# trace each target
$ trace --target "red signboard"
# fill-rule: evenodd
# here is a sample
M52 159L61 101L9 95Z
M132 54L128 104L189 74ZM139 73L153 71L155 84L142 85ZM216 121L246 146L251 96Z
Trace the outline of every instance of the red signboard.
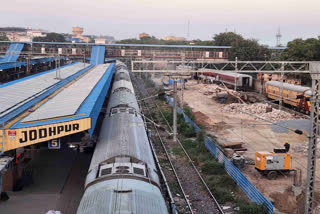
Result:
M14 130L9 130L8 133L9 136L16 136L16 131Z

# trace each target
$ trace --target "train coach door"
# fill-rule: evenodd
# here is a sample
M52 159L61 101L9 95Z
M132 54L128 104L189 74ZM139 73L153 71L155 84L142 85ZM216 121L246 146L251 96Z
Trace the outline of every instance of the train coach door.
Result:
M245 89L250 88L250 78L248 77L244 77L242 78L243 88L247 88Z

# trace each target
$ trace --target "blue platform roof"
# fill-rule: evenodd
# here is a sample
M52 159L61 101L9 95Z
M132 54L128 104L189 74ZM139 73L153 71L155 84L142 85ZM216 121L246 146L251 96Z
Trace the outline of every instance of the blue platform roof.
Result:
M90 63L91 64L95 65L100 64L104 64L105 58L105 51L106 47L104 46L94 46L92 47Z
M36 95L33 99L29 99L24 103L0 117L0 124L2 124L10 120L28 109L32 106L51 94L68 83L87 71L93 67L93 65L91 65L78 71L64 79L55 83L51 86L41 93ZM35 77L41 76L55 71L57 70L55 69L47 71L20 79L0 85L0 89L8 87L12 85L26 81ZM68 67L72 65L75 65L77 63L74 63L70 65L63 66L60 68Z
M16 62L19 57L22 50L24 46L24 44L22 43L11 43L7 51L6 52L5 56L2 58L0 58L0 63Z
M91 117L91 129L89 130L89 134L92 135L99 115L107 93L110 87L111 82L113 74L115 70L115 63L111 63L110 65L101 78L90 93L85 99L77 111L74 115L69 117L56 119L50 119L42 121L38 121L26 123L25 124L21 123L24 118L20 120L12 126L10 127L11 129L31 127L52 124L64 122L81 119Z

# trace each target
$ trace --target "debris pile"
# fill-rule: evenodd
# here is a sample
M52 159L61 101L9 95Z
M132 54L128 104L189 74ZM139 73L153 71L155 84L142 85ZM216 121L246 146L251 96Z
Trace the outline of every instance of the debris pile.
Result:
M295 152L305 154L303 155L308 156L308 152L309 142L306 142L302 145L298 145L293 147L293 149ZM317 148L317 153L316 151L317 157L318 158L320 158L320 149L318 146ZM319 141L318 139L318 145L319 143L320 139Z
M222 88L215 84L210 84L208 85L204 84L203 87L202 86L199 90L199 92L205 95L211 95L215 93L219 92L223 89Z
M248 92L236 91L228 88L224 85L210 84L204 84L199 90L199 92L207 96L210 95L215 95L220 103L231 103L235 102L240 103L252 103L259 102L261 101L261 97L260 97L254 93ZM230 101L228 102L220 102L220 98L224 98L224 100L228 99Z
M249 104L244 104L232 103L222 108L223 111L227 112L243 114L251 114L258 117L255 117L254 118L254 119L259 120L258 116L259 117L263 119L269 120L275 122L282 120L288 120L297 119L297 116L281 110L276 109L272 109L268 104L259 103Z

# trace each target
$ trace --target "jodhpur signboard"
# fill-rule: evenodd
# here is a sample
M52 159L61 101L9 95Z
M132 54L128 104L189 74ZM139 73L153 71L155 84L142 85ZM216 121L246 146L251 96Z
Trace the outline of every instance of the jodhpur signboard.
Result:
M80 132L87 130L91 128L91 118L85 118L83 119L76 120L65 122L46 125L29 127L25 128L15 129L10 130L10 129L6 130L5 140L4 151L6 151L38 143L47 141Z

